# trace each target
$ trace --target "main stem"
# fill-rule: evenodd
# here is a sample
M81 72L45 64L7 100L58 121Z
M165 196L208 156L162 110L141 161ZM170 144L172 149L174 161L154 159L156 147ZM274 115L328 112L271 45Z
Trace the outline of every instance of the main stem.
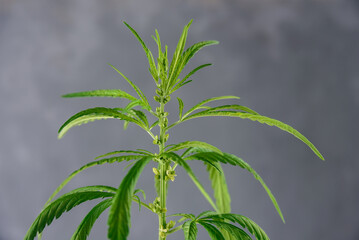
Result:
M159 215L159 240L165 240L167 236L162 237L163 235L161 237L161 230L166 229L166 197L167 193L166 178L167 163L164 159L160 159L160 202L161 212ZM164 107L165 103L161 99L160 107L161 113L159 121L160 131L160 137L159 152L160 156L164 151L165 147L165 142L166 126L163 124L165 120L166 116L164 116Z

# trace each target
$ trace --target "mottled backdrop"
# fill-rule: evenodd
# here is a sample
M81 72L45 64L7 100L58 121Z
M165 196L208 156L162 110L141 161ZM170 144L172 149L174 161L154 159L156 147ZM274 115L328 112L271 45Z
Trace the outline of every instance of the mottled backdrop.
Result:
M0 240L18 240L22 238L50 194L71 171L92 160L94 156L117 149L154 148L150 138L134 126L123 132L121 122L113 120L100 121L72 129L62 140L57 140L57 129L69 116L87 107L100 106L120 106L118 99L61 99L60 94L84 90L115 88L132 91L125 81L106 64L111 63L120 69L149 95L154 91L145 56L140 46L121 21L128 21L152 48L156 47L151 37L156 27L172 53L182 28L190 19L194 19L189 35L189 43L211 39L220 40L220 45L206 48L193 59L189 68L212 61L213 66L195 75L193 83L175 94L184 99L185 109L205 98L222 95L237 95L241 97L240 102L264 114L291 124L309 138L325 156L327 162L322 162L301 142L276 128L241 119L207 119L190 121L173 129L170 139L171 143L189 139L206 141L244 159L258 171L273 191L284 213L286 224L282 223L265 192L251 175L239 168L225 167L232 199L233 211L252 218L275 240L319 240L359 240L359 163L358 159L359 55L359 1L337 0L196 0L190 1L166 0L0 0L0 227ZM183 171L179 171L175 183L171 184L168 200L168 212L190 211L196 214L210 207ZM125 173L121 163L90 169L75 178L66 190L89 184L108 184L117 187ZM45 229L44 239L59 240L69 239L84 215L94 204L90 203L78 207ZM140 214L134 204L130 239L156 239L158 220L144 208ZM152 166L147 166L138 186L147 190L149 202L153 200ZM107 211L94 226L90 239L105 239ZM196 174L209 187L207 175L200 165L193 163ZM177 113L177 103L167 104L175 109L169 113L173 121ZM169 239L183 239L183 234L179 232ZM200 230L199 239L209 239L205 232Z

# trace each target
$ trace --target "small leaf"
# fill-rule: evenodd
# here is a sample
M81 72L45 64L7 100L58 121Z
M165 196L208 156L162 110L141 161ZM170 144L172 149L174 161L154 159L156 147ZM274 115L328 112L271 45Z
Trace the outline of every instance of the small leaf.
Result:
M111 206L112 200L113 199L106 199L95 206L85 217L82 221L73 235L71 239L72 240L84 240L88 237L93 226L95 222L98 218L107 208Z
M108 238L112 240L116 240L120 239L122 240L126 240L129 234L129 230L131 225L130 216L131 206L133 193L138 179L142 171L147 164L151 159L151 157L145 157L137 161L129 171L122 181L113 200L113 204L112 205L109 213L108 224L109 225L108 232Z
M179 108L179 119L183 118L182 117L183 107L183 102L181 98L177 97Z
M184 234L185 240L196 240L197 236L198 228L197 230L196 222L194 221L186 221L182 226L182 227Z
M82 97L112 97L125 98L130 100L133 101L137 100L136 98L122 90L118 89L106 89L102 90L85 91L81 92L72 93L66 94L61 96L65 98Z
M95 160L100 158L107 157L107 156L119 154L124 153L132 153L137 154L136 158L133 159L137 159L137 157L141 157L137 155L139 154L141 155L145 155L149 156L149 154L141 151L131 150L119 150L117 151L113 151L96 157ZM135 156L133 155L125 155L131 157L131 156ZM120 157L122 157L121 155Z
M113 65L109 64L112 68L122 76L132 87L145 104L147 109L150 109L150 106L146 97L143 93L139 88L138 86L137 86L131 81L121 72L116 68Z
M86 201L93 200L99 198L111 197L114 196L114 193L108 191L112 191L112 188L105 186L91 186L87 187L84 187L73 190L57 199L42 210L38 217L35 220L23 240L31 240L35 238L36 234L42 232L46 225L50 225L55 218L59 218L64 212L69 211L74 207Z
M176 144L169 145L166 147L168 147L166 151L168 154L168 152L172 152L180 150L185 148L194 147L203 147L211 150L220 154L222 154L222 152L217 148L205 142L197 141L186 141Z

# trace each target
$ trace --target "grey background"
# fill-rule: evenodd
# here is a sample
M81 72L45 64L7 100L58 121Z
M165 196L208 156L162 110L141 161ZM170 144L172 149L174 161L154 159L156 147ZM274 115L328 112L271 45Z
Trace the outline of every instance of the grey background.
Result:
M233 119L207 119L189 121L171 131L170 144L188 139L206 141L226 151L240 156L258 171L276 196L286 219L286 224L282 223L261 186L251 175L239 168L225 167L232 200L232 211L253 218L274 240L325 239L359 240L359 165L357 151L358 146L359 66L359 1L335 0L296 1L210 0L180 1L176 0L62 0L0 0L0 240L21 240L48 197L61 181L71 172L99 155L113 150L143 148L155 150L149 137L134 126L123 132L121 122L112 120L100 121L74 128L61 140L57 140L57 129L71 115L85 108L97 106L124 106L115 99L60 99L61 94L83 90L119 88L133 93L128 84L105 63L113 63L149 95L154 91L144 53L138 43L121 22L125 20L135 28L154 51L156 46L150 36L156 27L172 53L183 27L190 19L194 19L189 35L189 43L211 39L220 40L220 45L207 48L193 58L186 71L202 63L213 62L213 66L196 74L193 82L174 95L183 98L186 109L205 98L223 95L237 95L241 97L240 103L248 106L267 116L279 119L293 126L310 139L325 156L327 162L322 162L303 143L278 129L245 120ZM178 176L169 191L168 208L170 213L184 211L198 213L211 208L183 171L178 171ZM108 184L117 187L125 173L122 169L126 164L115 164L90 169L75 178L64 192L76 187L94 184ZM90 210L94 203L89 203L75 208L45 229L44 239L69 239L86 212ZM130 239L157 239L157 218L145 209L140 212L134 204ZM139 187L144 188L148 195L148 201L153 201L152 166L148 166L139 181ZM94 226L90 239L106 239L107 211ZM200 164L194 163L192 168L208 188L207 174ZM171 120L175 120L178 105L173 100L168 106ZM168 239L184 239L179 231ZM200 230L198 239L209 239L205 232Z

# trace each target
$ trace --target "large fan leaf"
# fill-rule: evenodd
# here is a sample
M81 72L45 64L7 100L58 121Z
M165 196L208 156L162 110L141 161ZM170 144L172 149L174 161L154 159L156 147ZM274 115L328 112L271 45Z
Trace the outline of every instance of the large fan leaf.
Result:
M187 173L193 182L202 194L210 204L213 208L214 210L218 212L217 206L215 204L209 194L208 194L203 186L197 178L192 170L185 160L184 162L184 160L181 157L176 154L172 152L165 154L168 156L175 162L184 168Z
M198 228L197 230L196 222L194 221L187 221L182 225L183 233L184 231L184 236L185 240L196 240L197 236Z
M78 126L87 122L101 119L105 119L114 118L127 121L132 122L145 129L146 129L142 122L138 120L128 116L113 109L101 107L95 107L97 108L93 108L82 111L74 115L67 120L60 128L58 134L58 138L62 138L66 132L70 129L75 126Z
M114 194L115 189L105 186L90 186L76 189L62 196L51 203L45 208L41 212L35 220L25 236L24 240L31 240L35 238L36 234L42 232L46 225L50 225L55 218L59 218L64 212L69 211L74 207L86 201L87 201L99 198L111 197L115 195Z
M265 190L270 198L272 202L283 222L285 223L284 218L276 199L275 198L268 187L263 180L251 166L242 159L232 154L227 153L223 153L223 155L221 155L215 152L211 152L207 150L203 149L197 149L199 148L195 149L192 149L192 152L196 151L198 152L194 154L185 158L185 160L198 159L206 159L209 161L217 162L228 163L232 165L237 165L253 174L254 177L260 182L262 186Z
M151 157L145 157L137 161L129 171L122 181L113 200L113 203L110 210L108 221L109 228L108 229L108 238L112 240L125 240L128 236L131 223L130 221L130 217L131 206L134 189L136 185L138 179L142 171L146 165L151 159Z
M73 235L71 239L72 240L86 240L89 235L92 228L95 222L98 218L107 208L111 206L112 200L113 199L106 199L95 206L85 217L82 221Z
M108 163L109 164L116 162L119 162L133 160L143 158L143 155L122 155L124 156L120 156L103 159L96 161L91 162L85 165L71 173L57 188L52 194L45 204L45 206L52 201L52 200L68 183L78 174L88 168Z
M182 119L182 121L184 121L195 118L213 116L217 116L238 117L244 119L248 119L254 121L258 121L258 122L266 124L270 126L275 126L282 130L287 132L299 139L312 149L311 150L321 159L324 160L323 156L321 154L317 149L308 139L295 129L292 127L278 120L273 119L268 117L257 114L229 111L217 111L209 112L205 110L206 111L196 113L189 116L185 115Z
M167 148L166 152L172 152L180 150L185 148L194 147L203 147L211 150L218 153L218 154L222 154L222 152L217 148L205 142L197 141L186 141L176 144L168 145Z
M112 97L125 98L130 100L133 101L137 100L136 98L122 90L118 89L103 89L99 90L87 91L71 93L63 95L61 96L65 98L84 97Z

